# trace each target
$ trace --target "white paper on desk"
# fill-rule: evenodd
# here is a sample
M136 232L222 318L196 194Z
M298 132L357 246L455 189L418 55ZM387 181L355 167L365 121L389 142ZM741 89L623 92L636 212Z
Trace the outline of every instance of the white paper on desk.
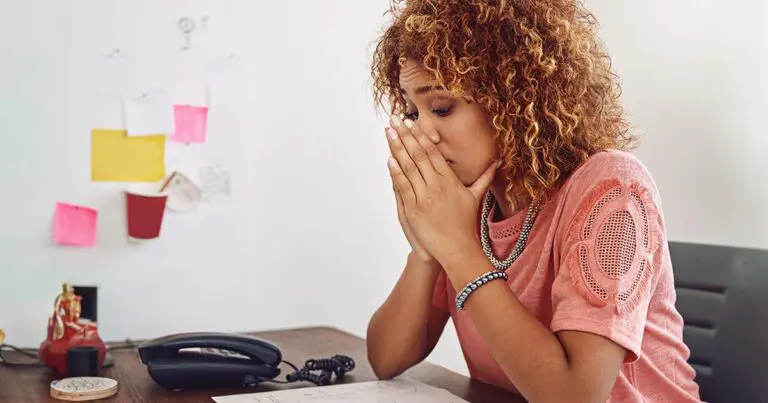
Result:
M434 387L409 378L401 378L395 380L367 382L314 387L310 387L258 393L223 396L216 396L211 398L218 403L318 403L322 402L343 403L469 403L445 390Z
M142 87L139 65L136 59L122 50L117 49L108 51L96 52L91 55L94 88L96 92L102 96L118 98L133 97L141 94Z
M230 56L211 65L208 70L206 78L209 100L209 104L214 106L223 105L242 105L245 101L245 69L244 64L238 57Z
M164 134L171 134L175 132L174 108L168 95L165 90L159 89L155 89L144 93L139 96L124 99L124 117L128 136L140 136Z

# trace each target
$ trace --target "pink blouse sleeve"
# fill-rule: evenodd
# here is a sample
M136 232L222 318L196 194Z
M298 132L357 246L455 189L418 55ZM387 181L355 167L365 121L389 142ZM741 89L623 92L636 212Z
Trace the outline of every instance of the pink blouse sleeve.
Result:
M656 200L653 181L638 161L626 157L618 160L606 158L601 166L587 169L568 194L564 212L568 215L560 237L560 260L552 290L553 318L551 324L552 331L574 330L592 333L608 338L629 351L625 362L635 361L640 353L647 312L661 263L660 256L663 237L663 224Z

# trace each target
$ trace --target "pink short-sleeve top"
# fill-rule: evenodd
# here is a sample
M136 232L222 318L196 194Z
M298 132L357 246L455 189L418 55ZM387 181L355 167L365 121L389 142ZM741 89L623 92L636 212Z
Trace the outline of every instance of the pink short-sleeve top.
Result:
M578 168L541 210L531 231L525 250L507 271L509 287L523 305L554 333L564 330L588 332L608 338L628 351L608 402L700 402L694 369L687 363L690 352L682 339L683 321L675 306L676 295L659 194L651 175L634 155L622 151L610 150L597 153ZM471 376L481 381L516 391L488 350L467 314L456 310L454 304L456 289L442 271L436 282L433 302L436 307L450 313ZM511 252L520 233L525 210L496 223L489 218L490 241L495 255L503 259ZM515 342L514 334L509 336L510 342Z

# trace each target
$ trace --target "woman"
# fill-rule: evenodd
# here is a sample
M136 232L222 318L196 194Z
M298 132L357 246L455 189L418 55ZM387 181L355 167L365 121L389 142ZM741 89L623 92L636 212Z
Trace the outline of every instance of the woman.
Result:
M393 8L394 20L377 43L373 66L374 87L377 100L391 103L391 127L385 129L391 152L389 162L399 219L412 250L398 283L370 321L367 337L369 360L378 378L393 378L424 359L435 346L449 318L453 320L471 377L520 393L530 402L700 402L686 345L682 341L683 320L675 308L675 291L659 194L653 180L640 161L626 151L635 144L619 101L619 87L596 37L596 21L574 0L408 0L405 5Z

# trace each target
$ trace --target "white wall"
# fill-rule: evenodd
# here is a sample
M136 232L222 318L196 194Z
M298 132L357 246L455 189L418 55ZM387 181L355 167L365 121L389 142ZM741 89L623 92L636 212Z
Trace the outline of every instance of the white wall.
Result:
M377 114L370 97L370 46L379 30L387 2L327 1L255 2L244 0L102 2L91 0L57 2L0 0L0 140L0 186L4 193L0 203L0 324L12 345L35 346L44 338L45 322L62 281L100 286L100 325L105 339L140 338L187 330L255 330L329 323L363 336L368 318L396 282L408 248L398 228L385 162L387 150L382 131L386 116ZM604 26L603 33L623 77L626 103L644 139L638 153L658 179L671 238L763 247L768 246L768 194L760 170L768 168L762 157L768 143L759 124L767 86L765 33L754 27L762 20L759 3L740 0L725 9L711 0L681 2L592 0L591 5ZM169 168L176 164L222 162L232 168L234 192L230 199L218 199L193 216L167 215L161 240L139 247L125 243L121 186L89 182L89 128L120 123L119 105L94 98L89 90L88 55L93 48L125 48L141 58L148 75L181 102L202 102L205 92L199 77L206 61L231 53L247 58L250 102L243 112L212 111L210 141L205 147L170 149ZM100 214L98 247L90 249L59 248L49 244L52 204L60 200L96 206ZM187 53L178 52L177 19L186 15L211 17L208 28ZM449 329L430 360L467 373L453 330Z
M45 337L45 324L62 281L99 285L100 326L105 339L140 338L193 329L253 330L321 324L337 325L363 335L366 319L384 297L401 268L407 248L397 226L386 164L387 150L383 132L386 116L377 115L370 95L369 50L381 23L386 2L299 1L262 3L245 0L209 1L22 1L0 0L0 16L0 89L0 156L2 200L0 214L0 326L14 345L35 346ZM122 125L120 103L100 99L91 94L90 51L118 48L139 58L151 83L168 89L175 102L198 103L205 101L203 73L207 63L232 53L247 60L250 102L242 112L211 108L209 143L202 147L169 145L168 167L222 162L233 171L233 195L205 205L201 212L191 215L166 214L161 240L139 246L126 243L122 184L90 183L90 128ZM99 208L99 232L96 248L64 248L51 245L50 230L54 203L60 200ZM181 52L176 20L184 16L210 16L206 31L193 39L193 51Z
M2 113L0 121L3 209L0 215L0 266L3 275L0 281L0 327L5 328L9 343L34 347L45 337L45 322L62 281L99 286L100 323L104 338L146 337L171 331L205 327L229 329L252 324L257 310L252 299L258 269L248 248L253 242L253 226L244 224L255 219L254 196L248 185L254 164L247 151L256 146L246 130L254 125L241 114L211 110L211 140L205 147L168 145L168 169L184 163L225 163L232 170L236 187L232 197L212 203L197 214L187 216L167 214L161 241L143 245L127 244L121 188L126 184L90 183L90 128L121 128L122 118L120 103L92 96L90 52L117 48L140 59L150 85L166 88L175 102L198 104L205 101L205 89L200 78L208 62L232 52L252 59L247 2L232 2L214 9L208 2L123 2L73 1L56 2L38 1L22 2L2 1L0 17L2 72L0 79ZM58 200L97 208L99 212L97 247L81 249L52 246L50 232L54 205ZM201 16L209 13L211 17L207 40L196 52L181 53L175 22L184 15Z
M768 29L765 25L768 6L765 2L738 0L726 3L710 0L666 1L662 0L636 1L590 0L588 4L602 23L602 35L614 59L616 70L623 78L624 99L636 129L642 136L642 144L636 153L645 163L655 177L662 195L669 236L675 240L764 248L768 247L768 185L766 181L768 141L764 118L768 105Z

